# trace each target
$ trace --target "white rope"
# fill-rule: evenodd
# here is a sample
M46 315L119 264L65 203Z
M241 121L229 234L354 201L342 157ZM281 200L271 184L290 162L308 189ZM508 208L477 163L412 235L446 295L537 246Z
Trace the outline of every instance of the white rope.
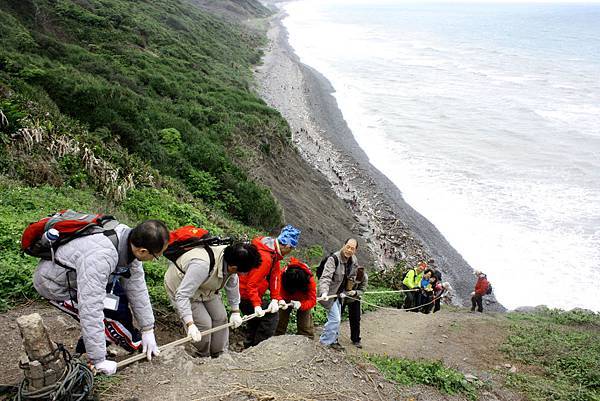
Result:
M121 368L133 363L141 360L146 359L146 354L142 353L126 359L117 363L117 369ZM185 344L188 342L192 341L192 337L188 336L159 347L159 352L169 348L180 345ZM206 335L211 334L215 332L233 327L233 323L228 323L223 325L212 328L201 332L202 338ZM257 313L246 316L242 319L243 323L248 321L256 317L258 317ZM293 304L291 302L286 304L287 307L293 307ZM264 310L267 313L276 313L278 312L273 312Z
M395 311L409 311L419 309L423 307L424 306L429 305L433 303L437 300L441 298L441 296L435 297L429 302L415 307L403 309L394 308L390 308L381 306L371 303L365 301L359 298L352 297L350 296L346 296L345 298L351 299L365 304L374 307L384 310Z
M399 293L410 292L419 291L419 288L413 288L415 289L400 290L396 290L378 291L367 291L362 294L378 294L395 293Z

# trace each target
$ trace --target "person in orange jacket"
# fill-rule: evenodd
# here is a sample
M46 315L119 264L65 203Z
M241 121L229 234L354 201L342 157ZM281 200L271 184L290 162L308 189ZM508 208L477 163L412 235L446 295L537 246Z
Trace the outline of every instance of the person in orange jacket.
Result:
M246 334L244 342L246 348L257 344L273 335L278 323L278 316L279 307L285 305L280 293L281 285L281 275L280 260L298 246L300 231L291 225L286 225L277 238L267 237L258 237L253 239L252 243L258 249L262 261L259 267L252 270L246 274L240 275L240 294L241 298L240 307L241 312L245 315L256 313L257 317L248 321L245 328ZM268 288L270 292L270 302L263 301L263 296Z
M316 284L311 270L308 266L297 259L292 257L290 261L282 272L282 280L281 297L286 304L279 309L279 322L276 330L275 335L282 335L286 333L290 315L292 310L297 310L297 334L306 336L312 339L314 338L314 325L311 310L316 304ZM288 308L288 303L292 303L292 308Z
M482 298L487 292L489 284L487 277L483 272L479 271L475 271L475 274L478 278L475 287L475 291L471 293L471 297L472 305L471 312L474 312L476 307L478 312L483 312L483 307Z

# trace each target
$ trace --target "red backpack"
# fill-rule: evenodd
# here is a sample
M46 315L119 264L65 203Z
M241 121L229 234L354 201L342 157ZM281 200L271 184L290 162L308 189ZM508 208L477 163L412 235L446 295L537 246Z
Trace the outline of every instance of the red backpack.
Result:
M170 232L169 244L163 255L174 264L184 275L185 273L180 266L178 266L176 261L185 253L196 247L204 247L208 254L210 261L210 270L211 272L215 264L214 254L210 247L221 245L229 245L233 243L232 238L221 238L217 236L211 236L207 230L190 225L176 229Z
M114 217L101 214L87 214L78 212L68 209L56 213L31 224L24 231L21 240L21 248L23 252L31 256L37 257L48 260L52 260L52 254L59 246L77 238L98 233L104 233L111 241L118 251L118 239L114 228L119 223ZM43 240L44 234L52 228L58 231L59 236L55 241L49 242Z

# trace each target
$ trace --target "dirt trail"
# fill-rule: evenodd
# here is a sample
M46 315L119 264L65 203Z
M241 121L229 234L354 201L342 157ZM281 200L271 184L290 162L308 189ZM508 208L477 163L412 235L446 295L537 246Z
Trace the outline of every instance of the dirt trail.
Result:
M430 387L420 386L399 388L388 381L362 357L365 353L382 354L412 359L442 360L446 366L453 367L466 374L472 374L489 384L489 390L481 392L481 400L517 401L524 398L502 388L494 369L508 362L498 350L506 338L508 322L504 314L471 314L466 311L445 309L435 314L426 315L390 309L364 314L362 321L362 339L364 348L360 350L350 344L348 323L342 324L341 343L347 347L345 353L322 348L318 343L299 336L284 336L272 338L251 349L241 353L231 352L217 359L192 358L180 347L165 351L152 363L139 363L120 372L117 379L104 383L100 400L274 400L363 400L367 401L400 400L465 400L460 396L447 396ZM21 351L21 342L15 320L17 316L37 312L41 314L55 341L64 343L72 349L79 335L79 328L76 322L46 304L35 303L12 310L0 316L0 375L2 384L14 384L21 378L17 363ZM161 325L157 335L160 345L172 341L178 334L166 325Z

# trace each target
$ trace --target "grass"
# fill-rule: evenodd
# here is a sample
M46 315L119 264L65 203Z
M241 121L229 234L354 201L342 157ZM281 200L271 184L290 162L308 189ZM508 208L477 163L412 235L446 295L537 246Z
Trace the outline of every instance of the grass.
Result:
M0 126L0 173L33 185L48 184L94 190L110 199L120 198L129 188L162 187L169 178L194 197L248 225L270 230L282 223L282 212L270 191L251 177L246 167L253 158L261 157L260 144L266 144L271 151L289 146L290 128L278 112L268 107L252 90L252 66L259 62L266 39L264 34L218 18L190 3L173 0L135 2L135 8L130 0L42 1L0 2L0 109L9 124ZM269 13L257 0L245 1L250 17L263 17ZM237 153L248 155L238 160L234 157Z
M56 188L49 186L42 186L35 188L25 186L0 176L0 247L0 310L5 310L18 303L30 299L38 299L38 295L31 284L33 272L39 260L23 254L20 249L20 240L22 232L28 224L58 210L69 208L82 211L94 211L113 215L120 221L131 226L144 219L151 217L163 219L172 228L190 224L208 228L216 234L226 232L230 235L257 234L256 230L218 216L211 215L208 209L192 204L182 204L178 199L162 190L152 189L131 192L129 197L119 206L115 206L96 196L91 192L66 187ZM144 263L148 288L155 307L169 307L169 302L163 287L163 278L168 264L163 258L159 262Z
M532 313L510 313L508 317L512 324L509 337L501 349L513 360L525 365L524 371L512 374L507 372L507 384L526 394L531 401L553 400L576 401L600 401L600 314L580 310L568 311L543 309Z
M443 393L452 395L455 394L462 394L471 400L477 400L477 389L474 384L468 382L462 373L450 368L444 367L440 361L429 361L421 360L417 361L378 355L370 355L366 358L377 367L386 378L400 385L404 386L425 385L434 387Z

